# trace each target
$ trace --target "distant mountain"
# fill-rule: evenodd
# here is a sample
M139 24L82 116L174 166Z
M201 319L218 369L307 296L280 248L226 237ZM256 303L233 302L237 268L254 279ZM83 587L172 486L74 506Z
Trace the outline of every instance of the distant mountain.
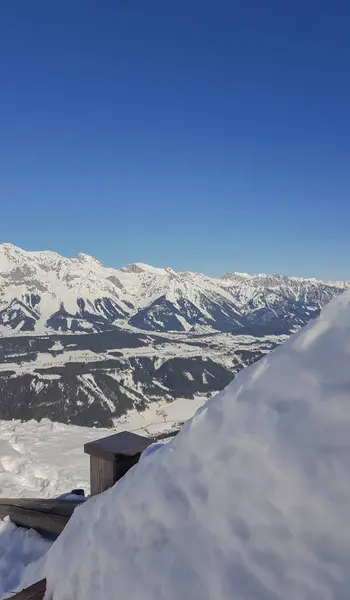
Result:
M219 278L210 278L202 274L161 269L138 263L119 270L105 267L95 258L82 254L71 260L53 252L26 252L10 244L1 244L0 249L0 419L25 419L48 417L61 422L109 427L131 410L142 414L150 402L158 404L160 416L163 404L179 398L207 397L226 386L236 373L265 354L316 315L331 298L350 286L344 282L328 282L289 277L232 273Z
M139 263L130 265L120 270L105 267L95 258L82 254L71 260L53 252L26 252L10 244L0 244L0 331L2 335L25 333L46 334L71 332L75 333L107 331L126 324L134 328L157 332L199 332L208 330L241 334L263 335L268 334L288 334L303 325L312 317L318 315L320 310L331 298L347 288L350 284L343 282L329 282L291 277L231 273L219 278L211 278L201 274L189 272L176 272L169 268L161 269Z

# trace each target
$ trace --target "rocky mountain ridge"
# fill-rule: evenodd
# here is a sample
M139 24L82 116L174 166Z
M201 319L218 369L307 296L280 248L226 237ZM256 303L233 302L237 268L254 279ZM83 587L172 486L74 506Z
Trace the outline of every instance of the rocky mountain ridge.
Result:
M96 259L83 253L71 260L51 251L27 252L9 244L0 244L0 332L3 336L23 333L38 334L99 332L127 326L138 329L157 332L199 332L218 331L236 334L263 335L268 333L275 335L291 333L315 316L329 300L349 286L347 282L330 282L292 277L232 273L214 279L199 273L177 272L169 268L161 269L138 263L120 269L106 268Z

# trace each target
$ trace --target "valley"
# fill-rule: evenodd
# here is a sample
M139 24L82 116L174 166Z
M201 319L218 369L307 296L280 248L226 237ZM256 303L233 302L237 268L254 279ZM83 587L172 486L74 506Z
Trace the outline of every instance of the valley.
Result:
M0 244L0 419L48 419L68 424L99 427L114 427L132 411L141 413L154 403L166 405L180 398L202 402L227 386L237 373L269 352L319 313L324 304L350 286L345 282L327 282L290 277L259 275L253 276L235 273L216 278L189 272L177 273L171 269L161 269L138 263L119 269L106 268L94 258L81 254L72 260L51 252L27 252L9 244Z

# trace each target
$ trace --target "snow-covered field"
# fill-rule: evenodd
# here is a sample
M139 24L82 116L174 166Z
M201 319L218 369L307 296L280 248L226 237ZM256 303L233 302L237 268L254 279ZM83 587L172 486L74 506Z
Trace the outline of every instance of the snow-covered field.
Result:
M350 293L345 293L325 308L319 318L253 366L242 371L228 387L199 410L172 441L144 458L112 489L88 501L76 511L64 531L44 557L46 548L39 546L40 541L28 542L27 534L3 525L5 543L0 542L0 565L25 564L25 546L36 548L40 562L11 577L11 586L27 583L32 577L47 576L49 596L56 600L110 600L129 598L136 600L178 600L185 598L206 600L348 600L350 588L350 539L347 528L350 500L350 370ZM14 535L22 537L10 560L7 549Z

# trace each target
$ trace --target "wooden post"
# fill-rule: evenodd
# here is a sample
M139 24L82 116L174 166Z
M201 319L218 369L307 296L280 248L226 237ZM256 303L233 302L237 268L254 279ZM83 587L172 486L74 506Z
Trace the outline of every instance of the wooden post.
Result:
M105 460L91 454L90 457L90 485L91 495L98 493L105 490L114 485L117 480L117 462L114 460Z
M114 485L133 465L137 463L141 454L147 447L153 443L153 439L141 436L128 432L121 432L84 445L84 452L90 455L90 479L91 495L101 493Z

